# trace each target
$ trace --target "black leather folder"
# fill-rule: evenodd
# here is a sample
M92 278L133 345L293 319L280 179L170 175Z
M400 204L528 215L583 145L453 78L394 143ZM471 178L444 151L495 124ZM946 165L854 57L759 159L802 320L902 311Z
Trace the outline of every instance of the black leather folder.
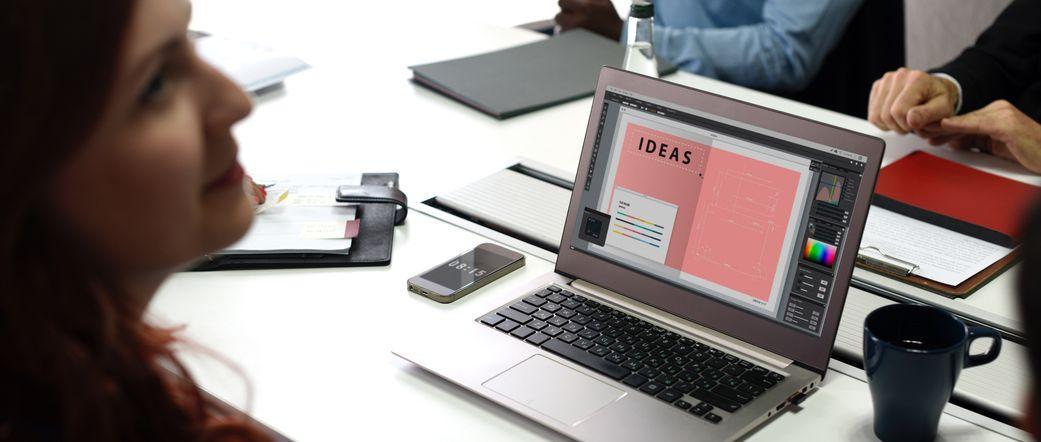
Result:
M382 266L389 265L391 260L395 222L396 205L383 203L366 203L358 205L357 217L360 221L359 233L353 240L350 248L341 252L324 250L258 251L237 251L229 253L218 252L208 255L198 262L191 270L200 271L262 269L368 266ZM399 177L397 173L364 173L361 179L361 185L386 185L391 182L393 187L399 187Z

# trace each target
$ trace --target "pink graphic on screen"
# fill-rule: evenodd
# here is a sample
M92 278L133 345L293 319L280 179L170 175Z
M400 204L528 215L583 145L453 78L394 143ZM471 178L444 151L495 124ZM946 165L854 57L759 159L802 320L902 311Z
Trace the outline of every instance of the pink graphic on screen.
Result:
M616 187L622 187L678 206L670 247L666 256L665 265L679 270L684 258L684 251L690 232L689 227L694 217L696 202L702 186L702 176L710 147L694 141L630 122L626 129L612 193ZM649 146L648 141L653 141L653 152L646 152Z
M711 150L706 168L703 186L704 191L698 201L682 267L682 271L753 297L766 303L770 297L800 178L799 172L716 148Z

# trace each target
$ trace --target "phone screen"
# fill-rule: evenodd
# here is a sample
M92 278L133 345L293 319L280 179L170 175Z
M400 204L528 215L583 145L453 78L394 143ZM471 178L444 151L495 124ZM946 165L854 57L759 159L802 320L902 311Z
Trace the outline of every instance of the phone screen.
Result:
M509 265L514 260L480 248L475 248L422 275L422 278L450 289L456 291Z

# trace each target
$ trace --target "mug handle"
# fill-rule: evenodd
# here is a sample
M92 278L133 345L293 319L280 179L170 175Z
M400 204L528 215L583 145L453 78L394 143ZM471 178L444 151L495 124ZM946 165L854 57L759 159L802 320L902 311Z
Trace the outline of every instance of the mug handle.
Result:
M967 368L981 365L989 363L995 360L999 354L1002 344L1002 338L999 332L989 327L971 326L968 329L968 341L965 348L966 358L964 367ZM976 355L969 354L969 349L974 341L980 338L992 338L992 343L990 347L986 352Z

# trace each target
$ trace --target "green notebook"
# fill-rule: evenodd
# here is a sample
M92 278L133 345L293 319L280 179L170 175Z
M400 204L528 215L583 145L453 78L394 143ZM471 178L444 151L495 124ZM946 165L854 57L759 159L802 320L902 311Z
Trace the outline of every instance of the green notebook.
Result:
M604 65L619 67L624 59L624 46L617 42L587 31L578 29L536 42L484 54L410 67L413 72L413 81L435 90L499 119L504 119L588 96L593 93L600 69ZM664 73L675 71L675 67L667 66L659 61L660 70Z

